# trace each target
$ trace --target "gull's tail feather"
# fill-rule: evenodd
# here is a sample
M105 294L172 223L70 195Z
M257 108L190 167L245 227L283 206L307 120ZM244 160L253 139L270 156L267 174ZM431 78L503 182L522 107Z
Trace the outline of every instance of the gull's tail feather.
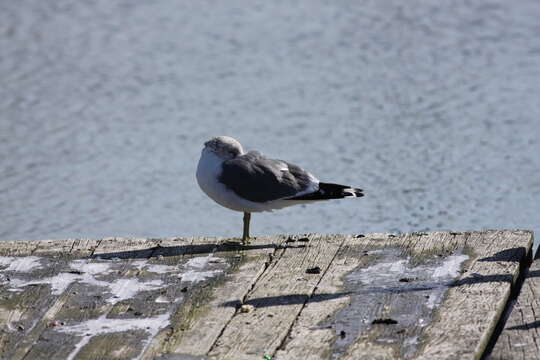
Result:
M316 191L308 194L286 199L289 200L317 200L338 199L348 197L360 197L364 196L362 189L355 188L348 186L336 184L326 183L319 183L319 189Z

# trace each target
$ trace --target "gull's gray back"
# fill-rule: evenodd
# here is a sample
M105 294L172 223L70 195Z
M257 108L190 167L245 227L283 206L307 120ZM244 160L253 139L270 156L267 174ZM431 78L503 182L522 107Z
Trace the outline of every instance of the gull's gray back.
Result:
M222 172L218 180L241 197L254 202L264 202L281 199L294 196L301 192L306 190L313 184L314 178L310 174L299 167L281 160L276 160L267 158L255 151L251 151L247 153L226 161L222 164Z

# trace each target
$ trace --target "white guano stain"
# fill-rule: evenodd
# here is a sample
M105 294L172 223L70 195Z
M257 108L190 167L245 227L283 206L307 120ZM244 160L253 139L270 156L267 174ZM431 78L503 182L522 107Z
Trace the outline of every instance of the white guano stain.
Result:
M215 261L219 259L220 258L215 257L211 254L207 256L196 257L189 260L188 261L185 265L185 267L197 269L201 269L207 266L211 261Z
M132 298L138 293L143 291L159 289L163 287L163 282L160 280L153 280L145 282L141 282L136 278L121 278L123 279L118 279L111 283L104 282L109 289L109 291L113 294L112 298L107 299L107 301L113 304L120 301Z
M158 296L155 300L156 303L170 303L170 302L167 297L163 296L159 295L161 296Z
M433 291L431 291L426 303L426 305L429 309L433 309L441 303L443 299L445 289L450 286L449 282L458 276L461 264L469 258L467 255L451 255L446 258L441 265L435 268L431 277L437 282L444 281L441 283L437 283L434 287Z
M21 320L23 316L23 312L17 309L8 310L1 308L0 309L0 322L5 325L5 329L11 332L17 331L16 326L13 324Z
M213 277L217 275L217 274L221 272L220 270L202 271L199 271L189 270L184 273L180 274L179 277L184 281L188 282L197 283Z
M0 279L0 283L10 291L21 292L26 285L50 285L52 295L61 295L72 283L81 283L104 288L103 294L111 294L104 299L112 305L124 300L131 299L137 296L140 292L163 289L169 286L160 278L142 281L135 277L118 277L110 281L103 280L103 276L113 276L114 272L118 270L118 263L123 260L110 260L95 259L91 260L74 260L69 263L69 270L61 272L53 276L28 280L17 276L10 276L9 280ZM170 304L168 312L149 318L110 319L105 313L96 319L91 319L77 324L57 327L53 330L82 337L68 357L68 359L74 359L82 348L96 335L134 330L143 330L148 334L143 343L143 348L136 360L141 357L151 340L160 330L168 325L172 309ZM136 260L129 262L127 266L142 271L158 275L168 274L179 277L186 282L196 283L211 278L222 272L227 265L223 259L209 254L208 256L194 257L181 266L175 266L151 263L146 260ZM43 268L40 257L30 256L28 257L0 257L0 266L6 266L0 272L12 271L23 273ZM177 303L183 301L181 296L171 301L166 297L161 295L156 298L155 303ZM215 268L218 263L219 269Z
M185 271L178 275L182 280L188 282L197 283L213 277L222 272L222 270L202 270L210 264L223 263L223 259L218 257L214 257L212 253L207 256L197 257L189 260L184 266Z
M151 340L160 330L169 324L170 313L165 313L149 318L121 319L107 318L105 313L96 319L87 320L79 324L59 327L54 330L73 335L82 336L81 340L77 343L71 353L68 355L67 360L72 360L79 352L94 336L98 335L121 332L133 330L143 330L149 334L143 342L143 348L135 359L140 359Z
M138 260L131 262L131 265L142 271L142 270L154 273L160 274L164 274L179 271L179 268L176 266L149 263L148 261L144 260Z
M112 270L112 262L89 262L85 260L75 260L70 263L70 268L75 272L62 272L54 276L35 280L24 280L13 277L9 283L10 288L9 291L22 291L23 287L30 285L49 284L53 295L61 295L72 283L77 282L96 286L105 287L113 295L106 300L110 303L115 303L119 301L131 298L141 291L157 289L163 287L163 283L160 279L143 282L135 278L122 278L111 281L98 280L95 276L110 274Z
M409 258L402 260L394 260L390 262L381 262L361 270L353 276L365 285L370 285L375 286L379 289L383 289L387 288L389 292L396 287L396 280L403 276L416 278L417 277L427 280L432 279L433 281L422 283L426 288L427 296L425 304L429 309L433 309L441 303L446 289L451 285L452 280L458 276L461 264L469 258L466 254L447 256L438 266L426 265L411 266Z
M373 285L384 284L388 281L393 284L393 282L396 278L398 276L406 272L408 262L408 258L407 260L400 260L393 262L383 262L372 265L364 269L361 269L358 274L354 275L363 283Z
M468 255L451 255L446 258L441 266L437 267L434 272L432 276L435 279L446 277L454 278L458 276L461 265L464 261L468 259Z
M30 272L36 269L42 268L40 262L40 258L36 256L12 257L0 256L0 266L7 266L7 268L1 270L4 271L27 272Z

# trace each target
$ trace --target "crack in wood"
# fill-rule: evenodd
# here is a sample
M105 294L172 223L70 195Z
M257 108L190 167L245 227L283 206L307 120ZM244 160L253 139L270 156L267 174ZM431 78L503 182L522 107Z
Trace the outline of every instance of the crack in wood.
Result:
M293 329L307 304L317 290L318 286L321 282L330 268L333 262L340 252L347 238L348 237L344 237L339 246L337 250L325 269L323 273L309 295L305 300L303 304L295 318L290 325L288 330L282 340L280 344L271 355L273 358L279 350L283 350L285 347L288 339Z
M268 261L264 263L264 267L260 273L253 280L249 288L243 296L241 302L242 305L250 293L251 293L257 282L265 273L269 268L272 263L278 262L283 255L284 249L281 247L283 243L287 243L286 242L285 238L281 243L277 244L267 255L268 257ZM215 349L216 345L222 336L226 329L229 324L238 313L241 310L238 308L235 313L225 324L222 328L219 334L206 354L207 355L209 354ZM275 259L274 254L281 249L279 258Z

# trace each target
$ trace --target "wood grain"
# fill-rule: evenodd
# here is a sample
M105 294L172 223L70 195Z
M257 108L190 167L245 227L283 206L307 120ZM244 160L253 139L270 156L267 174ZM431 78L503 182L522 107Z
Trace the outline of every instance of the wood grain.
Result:
M310 236L305 242L295 241L276 253L275 258L248 294L244 302L254 307L253 311L245 313L237 312L225 329L209 353L210 358L223 359L246 359L261 358L265 355L273 354L283 342L295 320L327 269L344 240L344 236ZM321 271L314 270L307 274L307 270L317 268ZM231 307L237 304L226 304Z
M144 355L142 359L153 359L155 355L172 354L187 354L197 356L207 354L236 312L236 306L229 306L233 304L238 304L242 302L257 280L267 267L270 258L274 256L277 251L282 251L281 246L287 237L275 237L271 238L256 238L247 246L221 244L215 248L213 255L227 260L234 269L226 274L220 281L221 286L213 287L209 289L202 288L180 307L174 315L171 326L163 331L153 339L152 343Z
M355 359L360 354L376 359L403 358L436 359L452 359L475 358L481 356L505 305L511 286L518 274L520 262L525 261L527 249L531 246L531 234L527 232L501 232L493 231L481 233L440 233L416 234L394 237L382 234L368 236L360 240L351 238L347 240L314 294L298 318L285 345L277 351L276 358L294 358L303 355L308 359L325 359L336 358ZM418 309L422 302L429 303L421 294L431 294L419 280L415 280L417 288L402 287L398 278L390 288L381 286L369 289L344 287L342 278L353 269L368 269L374 261L370 259L370 249L399 248L414 262L420 264L430 257L436 256L442 259L460 249L470 257L462 274L448 285L444 300L436 314L430 314L429 307ZM344 317L350 318L359 315L346 309L352 306L364 307L359 321L367 321L360 334L349 334L349 328L338 321L328 321L328 317L334 317L341 311ZM369 325L375 318L386 319L400 319L396 325ZM323 302L317 297L339 292L339 285L347 297L335 297ZM418 321L401 316L406 313L414 314ZM347 344L347 350L339 349L339 342ZM350 336L357 337L349 343L343 339ZM377 297L370 297L368 292L379 293ZM405 320L406 326L399 326Z
M0 243L2 259L0 297L0 359L180 358L249 359L271 356L275 359L393 359L475 359L482 356L506 305L512 288L532 246L532 233L524 231L484 231L471 233L451 232L414 233L405 235L373 234L364 236L316 235L258 238L249 246L227 243L223 239L203 238L139 239L120 238L86 239ZM496 359L529 358L538 338L534 308L538 306L538 261L533 264L513 311L492 355Z
M465 246L473 252L473 259L466 270L449 290L444 302L438 310L438 315L436 319L425 331L426 341L422 352L417 358L422 359L476 359L482 356L505 307L511 293L511 289L519 275L520 264L527 261L527 256L533 244L532 232L523 231L487 231L475 233L469 233L465 235L463 241Z
M538 250L535 258L527 272L518 297L513 303L508 318L491 354L491 359L540 359L540 254Z

